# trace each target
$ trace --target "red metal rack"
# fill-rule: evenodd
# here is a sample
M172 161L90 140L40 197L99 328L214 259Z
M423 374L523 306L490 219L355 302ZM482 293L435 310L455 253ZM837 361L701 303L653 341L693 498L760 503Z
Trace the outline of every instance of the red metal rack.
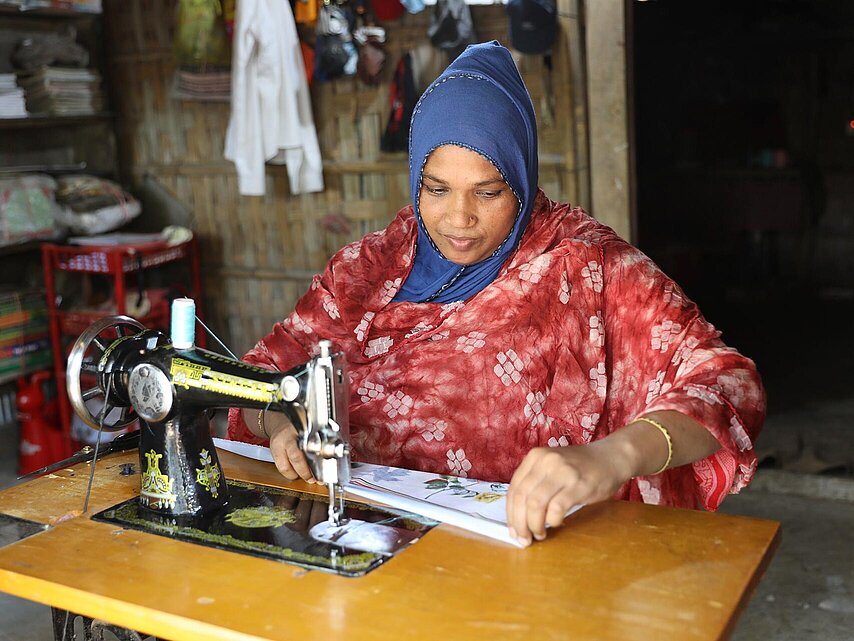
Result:
M189 284L186 295L195 299L197 316L203 318L200 268L195 238L179 244L169 245L163 242L101 246L77 246L50 244L42 244L42 260L47 301L54 369L56 379L62 432L69 439L71 432L71 410L65 387L65 364L70 343L97 319L112 314L126 314L126 294L128 290L127 277L139 276L141 271L180 261L187 261L189 269ZM90 310L61 310L57 308L57 289L55 275L57 271L85 274L98 274L112 277L115 311L105 312ZM169 332L170 312L168 301L163 300L153 306L145 316L136 319L147 327ZM204 332L197 332L197 343L202 347L206 345Z

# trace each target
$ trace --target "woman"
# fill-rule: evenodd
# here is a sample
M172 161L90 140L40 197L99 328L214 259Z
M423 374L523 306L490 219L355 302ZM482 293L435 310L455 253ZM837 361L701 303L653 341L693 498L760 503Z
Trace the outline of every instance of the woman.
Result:
M340 250L297 304L296 310L244 357L248 362L283 370L307 360L321 337L330 339L347 354L351 375L351 427L353 459L509 483L508 520L513 535L525 544L545 536L545 525L558 526L570 506L615 498L715 510L728 492L736 492L750 481L757 463L752 446L763 420L764 394L753 363L724 345L693 303L649 259L577 208L549 201L537 187L537 135L531 100L508 51L495 42L470 47L426 90L415 110L410 131L410 182L413 205L403 209L388 227ZM292 429L280 413L233 412L228 429L232 438L269 443L279 469L286 478L312 478Z

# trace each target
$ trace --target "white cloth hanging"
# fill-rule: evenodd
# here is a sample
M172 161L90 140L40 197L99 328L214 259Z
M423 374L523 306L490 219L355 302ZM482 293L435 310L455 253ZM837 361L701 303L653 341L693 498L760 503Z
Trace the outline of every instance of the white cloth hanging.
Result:
M225 142L225 158L234 162L237 171L239 192L243 195L265 195L265 163L286 164L292 194L323 191L322 161L312 114L309 90L293 14L288 0L238 0L236 9L232 67L232 109Z

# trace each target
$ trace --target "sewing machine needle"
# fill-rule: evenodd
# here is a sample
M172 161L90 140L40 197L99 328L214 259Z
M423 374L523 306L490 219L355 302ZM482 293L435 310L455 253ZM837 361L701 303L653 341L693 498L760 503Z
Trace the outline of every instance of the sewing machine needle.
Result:
M336 526L340 524L340 516L337 507L337 503L336 484L334 483L327 484L329 495L328 518L329 523Z

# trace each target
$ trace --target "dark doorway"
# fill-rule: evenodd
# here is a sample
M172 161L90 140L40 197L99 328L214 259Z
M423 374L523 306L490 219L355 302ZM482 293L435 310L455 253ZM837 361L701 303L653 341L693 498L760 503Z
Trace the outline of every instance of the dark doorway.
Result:
M768 388L770 413L820 398L854 395L854 214L854 3L846 1L792 0L686 2L678 0L656 0L634 3L634 58L639 246L682 285L729 342L757 360Z
M639 245L698 302L708 319L724 331L723 339L757 361L769 394L769 423L780 413L803 410L815 403L854 400L854 72L854 3L843 0L684 1L654 0L633 4L633 55Z

